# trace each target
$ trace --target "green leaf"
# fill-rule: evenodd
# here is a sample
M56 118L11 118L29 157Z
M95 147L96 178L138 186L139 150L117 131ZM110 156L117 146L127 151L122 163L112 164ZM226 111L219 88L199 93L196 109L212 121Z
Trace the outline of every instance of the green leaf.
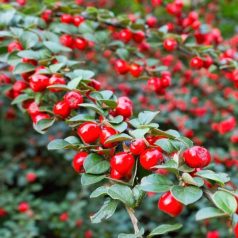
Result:
M102 186L100 187L99 187L91 193L90 198L94 198L99 197L99 196L108 194L108 189L109 191L110 187Z
M19 96L14 99L11 103L12 105L22 103L22 102L27 100L30 99L35 98L32 96L30 96L26 94L20 94Z
M192 186L187 186L185 187L177 185L175 186L173 186L171 190L172 195L179 201L185 205L188 205L193 203L200 199L202 196L203 192L200 188Z
M20 74L33 71L35 70L35 66L31 65L33 64L22 63L18 63L15 67L13 73L14 74Z
M56 150L63 149L69 145L70 144L66 141L62 139L56 139L52 141L48 144L48 147L47 145L48 150Z
M173 148L172 144L169 139L163 138L164 139L160 139L155 142L155 144L159 146L162 150L169 154L175 151L174 146Z
M216 173L210 170L202 170L198 172L195 174L203 178L211 180L217 182L221 184L225 184L226 182L230 181L230 179L226 173Z
M182 176L183 181L187 184L188 184L200 187L204 185L204 180L198 177L193 177L188 173L183 173Z
M117 134L109 137L105 142L106 143L119 142L123 141L130 140L133 138L127 134L123 133L121 134Z
M219 209L220 209L227 214L231 215L232 214L236 212L237 208L237 202L234 196L224 191L217 191L212 197L214 202Z
M78 77L77 77L68 82L67 87L72 90L77 88L80 83L82 79L82 77L80 76Z
M112 124L112 127L116 130L121 133L121 132L125 131L128 127L127 123L125 122L123 122L119 124Z
M203 208L198 211L196 215L196 220L198 221L206 219L214 218L219 217L225 216L227 215L220 210L220 209L213 207L205 207L207 208Z
M86 172L86 173L95 174L101 174L107 172L110 167L110 165L108 161L106 160L101 156L97 154L93 153L90 153L85 160L83 165Z
M50 65L49 68L52 73L57 73L63 66L64 68L64 64L62 63L58 63L56 64Z
M159 112L144 111L144 112L139 113L138 118L141 124L144 125L148 124L157 116Z
M130 133L133 137L137 139L138 138L144 138L144 135L149 132L150 129L149 128L146 128L142 129L138 129L130 131Z
M43 41L43 43L51 52L56 53L64 52L68 52L73 51L70 48L63 46L59 43L51 41Z
M114 213L118 205L118 201L117 200L107 199L104 203L103 205L97 213L90 217L93 224L94 223L99 223L106 219L110 218Z
M165 192L169 190L173 184L168 177L157 174L153 174L143 178L141 181L140 187L143 191L150 192L155 192L160 193Z
M95 119L93 116L92 116L88 114L80 114L78 115L77 115L69 119L68 122L78 122L93 121L94 123Z
M147 237L149 238L157 235L161 235L166 233L178 230L178 229L182 228L183 225L178 223L176 224L164 224L160 225L151 231L151 232Z
M108 195L113 199L119 200L125 204L130 207L133 207L135 201L134 200L133 194L131 189L127 186L118 184L114 184L116 185L111 186L109 190L108 191Z
M75 146L80 144L81 142L78 137L72 136L70 136L64 139L64 141L69 142L67 143L71 143L70 144Z
M53 125L55 121L55 118L51 119L44 119L39 121L35 126L35 127L37 130L38 131L42 133L44 133L44 131Z
M97 112L98 114L103 115L104 115L104 111L96 105L95 104L87 103L83 103L79 105L81 106L79 107L85 107L93 110Z
M81 184L84 186L86 186L97 183L103 180L106 176L104 175L100 175L98 176L99 175L84 174L86 173L82 174L81 179Z

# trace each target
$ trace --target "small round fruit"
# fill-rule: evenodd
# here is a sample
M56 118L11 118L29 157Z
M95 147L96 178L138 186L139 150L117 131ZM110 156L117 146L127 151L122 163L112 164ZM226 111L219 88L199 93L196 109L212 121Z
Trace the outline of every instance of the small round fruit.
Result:
M29 84L31 88L34 92L40 92L45 90L49 84L49 78L47 76L38 74L35 74L30 77L30 79Z
M74 25L78 27L79 26L80 26L83 21L84 23L84 18L81 16L74 16L73 23Z
M20 42L16 41L12 41L14 42L9 43L8 48L8 53L10 53L14 51L19 51L23 50L23 47Z
M21 202L18 206L18 210L20 213L24 213L30 209L28 208L30 208L28 203L26 202Z
M34 124L36 124L40 121L44 119L50 119L50 115L46 113L41 112L37 112L39 113L33 114L32 113L31 118Z
M111 163L111 168L115 170L123 176L127 175L128 174L132 171L133 167L134 167L135 161L134 157L130 154L126 152L120 152L116 154L111 158L110 165Z
M114 64L114 68L117 73L120 74L124 75L124 74L128 73L129 69L129 67L126 61L121 59L116 59L118 60L115 60Z
M57 84L63 85L67 84L66 83L65 79L63 77L55 75L53 75L49 80L49 85L47 86L59 85ZM52 92L58 92L62 90L60 89L50 88L48 89Z
M147 170L152 170L154 166L158 165L159 163L163 162L163 155L160 150L161 149L155 148L151 148L146 150L140 155L140 163L143 168Z
M203 60L199 57L193 57L190 62L190 66L195 69L201 69L203 66Z
M68 117L70 115L71 109L69 105L66 101L62 100L63 101L60 101L54 105L53 110L53 112L55 115L64 119Z
M114 143L107 142L106 144L106 140L113 135L117 134L117 131L113 128L108 126L104 126L101 130L100 135L100 143L104 146L102 147L109 148L110 148L116 145L117 143L114 142Z
M84 171L83 164L85 160L88 155L88 153L86 152L80 152L76 154L73 159L73 164L72 162L74 170L78 173L82 173Z
M120 180L123 176L118 172L114 169L111 169L110 174L110 178L118 180Z
M184 207L182 203L181 203L173 197L173 196L169 190L168 192L164 193L160 198L158 202L158 208L162 211L173 217L175 217L182 213L183 207Z
M79 126L78 130L77 128L77 133L78 135L84 142L89 144L94 142L99 138L100 132L100 128L96 123L92 122L86 122Z
M128 97L119 97L117 103L117 107L115 109L115 115L120 115L124 117L124 119L131 117L133 113L133 109L132 102Z
M73 23L74 19L73 16L72 16L69 14L62 14L61 18L61 22L66 24L70 24Z
M132 37L135 42L137 43L141 43L145 38L145 33L142 31L138 31L134 33L133 33Z
M140 65L134 63L130 65L130 74L135 77L139 77L143 71L143 67Z
M70 91L72 92L67 92L64 96L64 100L67 102L71 109L77 109L82 102L83 104L83 96L78 92Z
M86 39L79 37L77 37L74 41L74 47L79 50L85 50L88 46L88 41Z
M74 42L74 41L73 37L67 34L62 34L64 35L60 36L60 43L65 46L71 48L73 46Z
M131 153L135 155L139 155L146 149L146 145L143 139L137 139L131 143L130 148Z
M183 152L183 157L185 161L185 162L189 167L194 168L202 168L207 166L211 161L211 156L208 150L203 147L199 146L194 146L188 149Z
M170 51L170 52L175 50L177 46L177 41L174 39L165 39L163 43L163 47L168 51Z

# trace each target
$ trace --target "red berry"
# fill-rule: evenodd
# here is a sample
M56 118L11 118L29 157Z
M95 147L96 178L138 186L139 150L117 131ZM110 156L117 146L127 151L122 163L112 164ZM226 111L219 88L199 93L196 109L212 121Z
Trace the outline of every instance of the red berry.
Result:
M168 51L174 51L176 49L177 45L177 41L173 39L165 39L163 43L164 48Z
M62 213L59 217L60 221L64 222L68 220L69 216L68 217L68 213L64 212L66 213Z
M93 236L93 234L91 230L87 230L86 232L85 230L84 237L85 238L92 238Z
M124 29L120 31L119 34L119 39L124 42L127 43L131 40L132 36L132 35L131 31L127 29Z
M0 86L4 84L10 84L11 83L11 79L8 75L4 74L1 74L0 77Z
M30 208L28 203L26 202L21 202L18 206L18 210L19 212L24 213L30 209L28 208Z
M36 124L40 121L44 119L50 119L50 116L46 113L41 112L31 115L31 118L34 124Z
M123 74L121 75L128 73L129 69L129 67L126 61L121 59L117 59L116 61L115 59L114 66L115 71L119 74Z
M74 19L70 14L63 14L61 17L61 22L66 24L70 24L73 23Z
M92 79L92 81L88 83L88 86L92 87L96 90L99 91L101 88L101 83L98 81L94 79Z
M27 88L27 86L26 82L22 81L23 80L20 80L16 81L13 85L12 90L13 88L14 93L20 94L23 90Z
M190 62L190 66L195 69L201 69L203 66L203 60L199 57L193 57Z
M140 163L143 168L147 170L152 170L154 166L155 166L163 162L163 155L160 150L161 149L155 148L151 148L146 150L140 155Z
M52 12L53 14L52 10L48 9L46 9L46 10L42 12L41 17L45 22L50 22L52 19Z
M79 129L78 127L77 132L79 136L84 142L89 144L94 142L99 138L100 132L100 128L96 123L92 122L86 122L79 126Z
M83 164L85 160L88 155L88 153L84 152L80 152L76 154L73 159L73 166L74 170L78 173L82 173L84 171Z
M100 135L100 143L104 146L102 147L109 148L110 148L116 145L118 143L105 143L106 140L113 135L117 134L117 131L113 128L108 126L104 126L101 130Z
M49 85L47 86L58 85L58 84L65 85L66 83L66 82L64 78L60 76L54 75L49 79ZM60 89L58 89L50 88L48 89L52 92L57 92L62 90Z
M123 176L118 172L114 169L112 167L110 174L110 178L118 180L120 180Z
M66 101L62 100L63 101L60 101L54 105L53 109L53 113L57 116L58 116L64 119L68 117L70 115L71 109L69 105Z
M27 1L25 0L16 0L16 1L20 6L24 6L25 5Z
M5 217L7 215L7 211L3 208L0 207L0 217Z
M133 33L132 37L135 42L137 43L141 43L145 38L145 33L142 31L138 31L134 33Z
M135 141L131 143L130 148L131 153L135 155L139 155L146 149L146 145L143 139L136 139Z
M64 35L60 36L60 43L65 46L71 48L73 46L74 42L74 41L73 37L67 34L62 34Z
M37 175L35 173L31 172L29 172L28 174L27 172L26 179L29 183L31 183L35 182L36 178L37 180Z
M20 42L16 41L11 42L8 46L8 52L10 53L14 51L19 51L23 50L23 47Z
M79 50L85 50L88 46L88 41L86 39L79 37L77 37L74 41L74 47Z
M33 100L26 100L28 101L24 101L23 104L23 108L26 109L26 110L30 115L34 115L40 112L39 107L35 101Z
M189 167L194 168L202 168L207 166L211 161L211 156L208 150L202 147L198 146L194 146L188 149L183 152L183 157L185 161L185 162Z
M74 16L73 22L76 27L77 25L77 27L81 25L81 24L84 20L85 19L81 16Z
M64 96L64 100L67 102L71 109L77 109L82 102L83 104L83 96L78 92L70 91L72 92L67 92Z
M125 152L120 152L116 154L111 158L110 165L111 163L111 168L115 170L123 176L128 175L132 170L134 166L135 161L134 157L130 154Z
M156 26L157 22L157 18L153 16L151 16L146 19L146 24L150 27L152 28Z
M169 190L168 192L164 193L160 198L158 202L158 208L162 211L173 217L175 217L182 213L183 207L184 207L182 203L181 203L173 197L173 196Z
M124 118L128 118L132 116L133 112L133 110L132 101L127 97L119 97L117 103L117 107L115 109L115 113L116 115L120 115L124 117Z
M208 55L206 55L205 58L205 60L203 60L203 67L207 69L213 64L213 59Z
M29 84L31 88L34 92L40 92L45 90L49 84L49 80L48 76L37 74L35 74L30 77L30 79Z
M135 77L139 77L143 71L143 67L140 65L133 63L135 64L131 64L130 67L130 71L131 75Z
M216 230L212 231L209 231L207 234L206 238L220 238L220 235L218 231Z

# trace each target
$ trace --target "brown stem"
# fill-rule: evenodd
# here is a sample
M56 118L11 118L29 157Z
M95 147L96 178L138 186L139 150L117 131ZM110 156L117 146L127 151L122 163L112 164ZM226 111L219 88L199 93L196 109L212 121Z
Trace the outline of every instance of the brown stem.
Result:
M139 233L138 221L135 215L135 213L133 209L129 207L126 206L126 209L133 225L134 230L135 234ZM142 236L139 237L142 238Z

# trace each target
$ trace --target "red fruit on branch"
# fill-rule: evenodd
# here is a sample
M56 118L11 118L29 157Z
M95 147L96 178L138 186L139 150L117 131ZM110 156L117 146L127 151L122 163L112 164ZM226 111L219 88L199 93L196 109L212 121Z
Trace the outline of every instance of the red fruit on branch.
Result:
M74 16L73 23L74 25L78 27L78 26L82 25L80 24L84 22L84 18L81 16Z
M194 146L188 149L183 152L183 157L185 162L189 167L194 168L202 168L207 166L211 161L211 156L208 150L202 147L198 146Z
M96 123L92 122L86 122L84 123L78 127L77 131L78 135L84 142L89 144L94 142L99 138L100 132L100 128Z
M118 180L120 180L123 176L118 172L114 169L112 168L110 172L110 178Z
M130 150L133 155L139 155L146 149L146 145L143 139L136 139L136 140L132 142L130 146Z
M147 170L151 170L155 169L153 167L163 162L163 155L160 150L161 149L155 148L149 148L151 149L146 149L140 156L140 163L143 168Z
M220 235L218 231L216 230L212 231L208 231L206 237L207 238L220 238Z
M31 118L34 124L36 124L40 121L44 119L50 119L50 115L46 113L42 112L38 112L40 113L33 114L32 113Z
M120 31L118 37L120 40L126 43L128 43L132 38L132 34L130 30L128 29L124 29Z
M58 85L59 84L64 85L66 84L66 80L62 77L57 75L53 75L49 80L49 82L48 86ZM48 89L52 92L58 92L62 90L60 89L58 89L50 88Z
M30 208L29 204L26 202L21 202L18 206L18 211L21 213L23 213L27 212Z
M48 87L49 83L49 77L45 75L37 74L35 74L30 77L30 79L29 84L31 88L34 92L39 92L43 91Z
M65 46L71 48L73 47L74 41L73 37L72 36L67 34L62 34L64 35L60 36L60 43Z
M102 147L109 148L110 148L116 145L118 143L113 143L107 142L106 144L106 140L110 137L118 133L117 132L114 128L107 126L105 126L101 129L100 134L100 143L104 146Z
M67 118L70 114L71 113L71 109L69 105L66 101L63 100L58 102L54 105L53 110L53 114L54 112L55 116L61 117L63 119Z
M13 85L12 88L14 92L14 93L19 94L25 89L27 88L27 83L25 81L20 80L16 81Z
M143 71L143 67L140 65L133 63L135 64L132 64L128 67L131 69L129 69L132 76L137 77L139 77Z
M164 193L160 198L158 202L158 208L162 211L173 217L180 215L183 210L184 205L174 198L170 191Z
M53 14L52 10L48 9L46 9L46 10L42 12L41 17L45 22L49 23L52 19L52 14Z
M74 156L73 161L73 163L72 164L74 169L77 173L81 173L84 172L83 164L85 160L88 155L88 153L86 152L79 152Z
M112 169L117 171L117 172L123 176L130 174L134 166L135 162L135 161L134 157L130 154L126 152L119 152L112 157L110 162L111 166Z
M176 49L177 45L177 41L175 39L171 39L167 38L169 39L165 39L163 43L163 47L168 51L174 51Z
M34 172L30 172L26 174L26 180L30 183L32 183L36 181L37 177L37 176Z
M133 39L136 43L140 43L144 41L145 37L145 33L142 31L138 31L134 33L133 33L132 37Z
M23 47L20 42L16 41L12 41L14 42L9 43L8 48L8 52L10 53L14 51L19 51L23 50Z
M117 73L120 74L124 75L124 74L128 73L129 69L129 66L126 61L121 59L116 59L118 60L115 60L114 64L114 68Z
M74 41L74 47L79 50L85 50L88 46L88 41L85 39L81 37L77 37Z
M65 222L69 219L69 216L67 212L65 212L61 214L60 215L59 217L60 221Z
M72 109L77 109L82 102L83 104L83 96L78 92L70 91L72 92L68 92L64 95L64 99L70 107Z
M73 16L72 16L69 14L62 14L61 18L60 18L62 23L69 24L73 23L74 19Z
M190 62L190 66L195 69L201 69L203 66L203 60L199 57L193 57Z
M133 110L132 101L127 97L119 97L117 103L117 107L114 109L115 115L120 115L124 117L124 119L129 118L133 115Z

